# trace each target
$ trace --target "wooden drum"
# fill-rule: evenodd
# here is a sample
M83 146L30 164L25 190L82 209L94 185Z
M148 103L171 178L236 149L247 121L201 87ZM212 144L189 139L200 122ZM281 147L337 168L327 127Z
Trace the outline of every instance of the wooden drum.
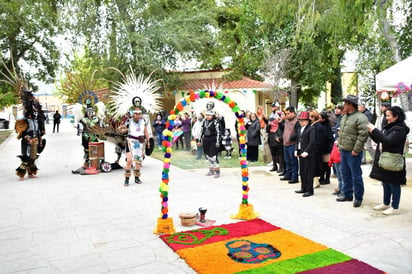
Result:
M104 143L102 142L92 142L90 143L89 144L89 155L90 165L95 168L98 169L102 168L101 167L101 163L104 162L104 153L105 155L104 148Z

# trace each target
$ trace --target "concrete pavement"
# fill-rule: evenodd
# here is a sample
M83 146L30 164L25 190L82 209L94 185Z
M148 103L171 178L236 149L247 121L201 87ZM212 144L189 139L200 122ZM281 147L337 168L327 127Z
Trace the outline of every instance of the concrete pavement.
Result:
M70 171L81 166L83 153L80 138L68 120L63 120L59 134L48 133L46 137L48 144L38 161L38 178L18 181L15 170L19 163L18 157L20 144L15 134L0 146L0 273L193 273L195 272L153 233L160 213L160 199L158 189L161 178L162 162L149 157L145 160L142 170L143 185L132 184L128 187L123 187L123 171L119 170L95 175L73 175ZM379 212L373 211L372 207L382 201L382 190L379 182L367 178L370 166L364 165L365 189L364 204L359 208L354 208L350 202L338 203L331 194L336 184L336 179L329 185L316 189L313 197L304 198L293 192L300 187L279 180L277 174L269 172L266 166L250 168L250 186L249 201L264 220L354 257L389 273L412 273L412 181L402 188L401 213L395 216L384 216ZM222 169L222 176L217 179L204 176L206 170L183 170L172 166L170 172L169 210L177 231L191 229L180 225L179 212L195 212L202 206L207 208L207 218L216 220L216 224L236 222L229 215L237 213L241 198L240 168ZM106 142L106 161L113 162L116 158L113 145ZM51 123L47 128L47 133L52 131ZM412 164L408 162L409 171Z

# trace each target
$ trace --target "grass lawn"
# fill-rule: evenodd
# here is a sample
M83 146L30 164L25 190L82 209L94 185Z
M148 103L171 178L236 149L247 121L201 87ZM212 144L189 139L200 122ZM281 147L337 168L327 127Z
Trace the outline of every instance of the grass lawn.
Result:
M196 160L196 154L188 151L180 150L173 150L171 157L171 164L184 169L195 169L208 168L208 162L203 158L199 160ZM235 149L231 159L224 159L224 153L219 157L220 167L225 168L236 167L240 167L239 159L238 158L238 154ZM255 162L249 162L248 165L251 166L258 166L267 165L263 161L263 154L261 151L259 154L259 161ZM164 157L164 152L156 149L152 153L151 157L158 159L163 161Z
M187 169L195 169L208 168L208 162L203 158L200 160L196 160L196 155L194 151L194 153L182 150L173 150L171 157L171 163L176 166L180 168ZM219 157L220 167L225 168L240 167L237 150L235 149L232 155L232 159L224 159L224 153ZM268 163L263 162L263 152L259 151L259 162L248 162L248 166L252 167L255 166L264 166ZM152 153L151 157L164 161L164 152L156 149ZM412 153L406 153L405 158L412 158ZM369 153L367 156L369 157Z

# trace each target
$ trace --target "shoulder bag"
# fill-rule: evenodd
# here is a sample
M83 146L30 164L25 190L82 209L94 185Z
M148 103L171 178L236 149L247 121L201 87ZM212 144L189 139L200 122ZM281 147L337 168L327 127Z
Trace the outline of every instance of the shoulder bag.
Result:
M378 165L381 168L388 171L399 171L403 170L404 166L404 159L403 155L399 153L384 152L383 151L379 157Z

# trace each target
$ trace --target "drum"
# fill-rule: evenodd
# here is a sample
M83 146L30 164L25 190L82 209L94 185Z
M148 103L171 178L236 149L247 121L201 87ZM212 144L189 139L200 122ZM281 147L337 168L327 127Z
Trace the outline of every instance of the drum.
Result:
M104 153L105 155L104 148L104 143L102 142L92 142L90 143L89 144L89 155L90 165L95 168L99 170L100 170L101 166L101 163L104 162Z
M98 159L90 159L90 167L92 167L96 169L96 170L100 170L101 168L101 166L102 160Z

